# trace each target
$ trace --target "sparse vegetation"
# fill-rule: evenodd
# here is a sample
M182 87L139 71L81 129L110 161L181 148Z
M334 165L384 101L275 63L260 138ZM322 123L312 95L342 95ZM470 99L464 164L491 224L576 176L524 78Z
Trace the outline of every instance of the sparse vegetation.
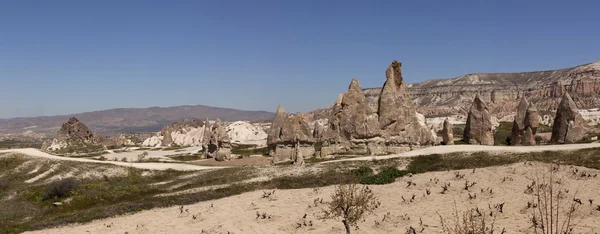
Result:
M21 148L37 148L37 149L41 148L43 142L39 141L26 141L11 139L7 139L5 140L0 140L0 149L4 149Z
M496 129L494 135L494 145L510 145L510 140L512 132L513 123L511 122L502 122L498 123L500 124Z
M455 208L451 218L445 218L438 214L440 219L442 233L447 234L490 234L494 233L494 226L493 217L488 217L488 215L483 213L478 209L470 209L460 214Z
M239 145L237 146L232 148L231 151L232 154L236 154L244 157L248 157L252 155L264 155L262 156L268 155L268 149L267 147L257 148L253 145Z
M365 215L373 212L379 206L379 202L371 190L366 186L354 184L346 184L337 186L333 195L332 196L332 201L328 203L328 209L324 211L323 219L342 218L342 223L344 224L347 234L351 234L351 226L357 227L359 222L363 220Z
M71 223L82 223L97 219L130 213L153 208L185 205L208 200L221 198L256 190L271 191L275 189L289 189L312 188L341 184L358 183L372 176L379 176L380 180L393 181L399 176L405 176L409 173L417 174L426 172L476 168L503 165L526 161L554 162L564 164L600 169L600 152L596 148L572 151L554 152L515 153L498 155L493 153L458 153L443 155L420 156L408 159L391 159L387 160L342 162L323 165L323 171L296 176L279 176L267 181L243 183L238 183L258 176L257 169L252 167L222 169L200 172L154 171L146 171L138 169L129 169L126 175L79 180L79 186L61 200L70 199L59 209L51 206L51 202L56 199L43 200L43 196L46 186L39 183L25 184L22 179L28 171L18 171L12 170L31 158L19 156L0 156L0 198L4 198L7 194L19 191L19 195L10 200L0 200L0 205L6 209L0 210L0 233L7 232L11 233L46 228ZM215 185L227 185L223 187L189 194L184 193L171 196L166 199L155 195L181 191L193 188L204 187ZM423 195L438 194L443 190L442 181L436 181L436 186L431 188L429 192L423 191ZM185 186L171 189L172 184L186 182ZM77 162L61 162L71 168L76 166ZM50 165L45 163L39 171L49 170ZM408 163L405 170L399 170L395 167ZM151 185L157 182L174 181L167 184ZM452 186L462 190L462 182ZM478 200L480 195L479 189L470 191L477 193ZM597 202L593 202L592 210L597 207ZM369 171L380 171L374 175ZM578 172L577 177L581 176L584 172ZM58 170L56 174L66 172ZM283 165L278 167L284 168L289 166ZM590 173L585 173L588 178Z
M569 234L574 233L575 224L574 213L577 209L582 204L581 200L575 198L576 194L568 197L566 193L561 186L562 182L560 178L556 178L555 172L559 170L559 165L552 166L549 170L536 180L532 187L534 187L534 200L536 208L533 209L533 215L531 219L532 226L535 233L548 234Z
M392 167L387 167L382 169L382 171L375 175L365 177L361 178L360 183L363 184L387 184L392 183L394 182L396 178L401 177L410 173L409 171L402 170L402 171Z

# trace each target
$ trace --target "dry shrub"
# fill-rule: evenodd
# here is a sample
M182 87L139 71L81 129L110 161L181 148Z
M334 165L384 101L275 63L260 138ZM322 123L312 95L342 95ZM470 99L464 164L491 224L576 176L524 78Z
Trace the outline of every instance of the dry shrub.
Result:
M328 219L340 217L346 229L346 233L350 234L351 225L358 229L358 222L364 220L365 214L371 213L379 206L379 202L373 193L372 190L365 186L354 184L346 184L337 186L333 195L332 196L332 201L328 203L328 209L324 211L323 219Z
M533 215L531 221L535 233L548 234L567 234L574 233L575 223L573 216L578 207L575 201L576 192L571 196L567 197L568 192L562 188L563 178L557 178L556 173L559 169L559 165L552 165L549 170L543 173L541 177L536 180L534 185L533 200L537 203L537 207L533 209Z
M479 212L479 209L470 209L462 213L460 213L455 209L450 220L443 217L438 213L441 223L442 233L447 234L494 234L494 218L486 215L486 213Z
M137 157L137 161L140 162L141 162L150 154L146 151L144 151L144 152L140 154Z

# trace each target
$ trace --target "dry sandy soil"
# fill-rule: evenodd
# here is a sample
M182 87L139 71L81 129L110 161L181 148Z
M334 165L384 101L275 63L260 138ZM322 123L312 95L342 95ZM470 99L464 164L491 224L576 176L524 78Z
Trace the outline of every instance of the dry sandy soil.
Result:
M206 159L188 162L195 165L206 166L222 166L220 167L227 166L263 166L271 164L271 158L260 155L254 155L238 159L234 159L227 161L220 162L213 159Z
M477 207L490 221L494 221L497 234L505 229L507 233L532 233L530 220L533 210L527 208L527 202L532 202L534 196L524 192L531 183L549 170L550 165L541 163L519 163L512 165L480 169L427 173L400 178L394 183L386 185L369 186L381 202L381 206L359 224L360 229L354 233L404 233L409 226L413 227L420 233L440 233L440 215L451 221L453 212L461 212ZM329 202L334 186L317 189L277 190L270 198L262 198L262 190L216 200L198 203L184 207L183 212L177 207L163 208L144 211L135 214L95 221L81 225L74 225L38 231L30 233L343 233L344 229L340 220L319 220L325 205L314 200ZM600 177L582 177L573 174L573 170L597 175L600 171L580 167L560 166L556 176L562 180L560 185L565 193L566 201L571 201L575 198L580 199L584 204L578 205L574 217L576 224L575 233L600 233L600 211L594 210L600 203ZM468 192L464 188L465 181L477 183ZM451 183L448 192L441 194L443 183ZM504 202L502 214L494 206ZM257 218L257 213L266 213L267 219ZM476 199L469 199L469 193L476 194ZM417 184L407 188L408 180ZM465 177L457 179L456 172ZM431 195L426 195L426 189L431 191ZM589 204L589 199L593 199L593 205ZM414 201L409 201L414 194Z

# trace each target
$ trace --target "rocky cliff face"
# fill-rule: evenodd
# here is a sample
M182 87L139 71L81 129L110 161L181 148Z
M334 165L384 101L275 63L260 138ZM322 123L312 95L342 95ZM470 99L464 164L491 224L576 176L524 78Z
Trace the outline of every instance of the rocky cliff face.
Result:
M571 68L545 71L514 73L474 73L454 78L430 80L419 83L407 85L413 102L417 108L418 112L427 116L451 114L466 114L475 95L479 94L483 101L487 103L491 114L499 118L514 112L522 95L526 97L537 106L540 111L552 111L556 110L563 94L569 92L578 108L583 109L597 108L600 104L600 61ZM366 99L377 99L382 88L373 88L365 90Z

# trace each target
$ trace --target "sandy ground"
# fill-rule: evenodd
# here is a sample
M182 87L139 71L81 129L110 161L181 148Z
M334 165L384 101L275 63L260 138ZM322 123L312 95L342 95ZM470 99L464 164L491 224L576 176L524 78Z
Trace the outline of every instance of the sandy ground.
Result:
M428 173L400 178L393 184L370 186L382 205L358 225L361 228L353 233L404 233L409 226L414 227L418 233L440 233L440 215L452 221L452 213L456 210L460 212L477 207L490 221L494 220L497 234L505 229L507 233L532 233L530 221L533 209L527 207L527 202L533 201L533 195L524 193L528 185L549 169L549 165L540 163L519 163L513 165L480 169ZM263 191L257 191L212 201L202 202L186 206L181 213L178 207L154 209L130 215L98 220L82 225L74 225L39 231L31 233L343 233L344 229L340 220L323 220L318 219L326 205L319 201L329 202L334 186L315 189L277 190L270 198L262 198ZM600 231L600 211L594 210L600 202L600 194L597 190L600 185L600 177L583 177L571 174L575 170L596 175L600 171L583 168L561 166L557 173L557 177L562 179L560 184L566 195L566 202L578 198L584 203L578 206L574 216L576 225L575 233L595 233ZM449 191L441 195L441 184L450 183ZM465 181L477 183L467 191L463 189ZM494 206L504 202L502 214ZM257 218L257 213L266 213L267 219ZM476 194L476 199L469 199L469 194ZM408 180L416 184L407 188ZM455 172L465 177L458 179ZM427 189L431 191L430 195L425 194ZM593 199L593 205L589 204L589 199ZM414 194L414 201L409 201ZM491 211L493 217L488 216Z
M446 154L460 152L508 152L517 153L536 152L551 151L574 150L592 148L600 148L600 143L586 143L584 144L569 144L553 145L531 146L495 146L473 145L443 145L431 147L410 151L404 153L382 156L370 156L350 158L323 162L324 163L328 163L344 161L373 160L381 160L404 157L410 157L423 155L440 154Z
M220 162L213 159L206 159L188 162L195 165L208 166L263 166L271 164L271 158L260 155L253 155L251 156L238 159L234 159L227 161Z
M202 149L202 147L190 147L184 148L177 150L165 150L167 151L159 150L137 150L136 151L137 147L129 149L129 151L123 152L114 153L114 151L108 151L111 153L102 155L109 160L113 160L115 159L120 160L125 157L129 161L137 161L139 155L144 152L148 153L147 159L152 158L157 158L166 161L175 161L165 156L174 155L192 153L192 154L196 153Z
M96 163L111 164L121 166L138 168L142 169L159 170L164 170L171 169L181 171L190 171L197 170L214 169L225 168L223 167L210 167L179 163L135 163L129 162L107 161L102 161L90 159L82 158L77 158L57 156L46 153L39 150L31 148L25 149L19 149L1 150L0 153L21 153L26 155L45 158L57 160L73 161L80 162ZM174 151L155 151L157 152L174 154ZM140 151L129 152L131 153L135 153L137 160L137 155L141 153ZM121 155L126 153L120 153L115 155ZM151 151L147 151L150 153Z

